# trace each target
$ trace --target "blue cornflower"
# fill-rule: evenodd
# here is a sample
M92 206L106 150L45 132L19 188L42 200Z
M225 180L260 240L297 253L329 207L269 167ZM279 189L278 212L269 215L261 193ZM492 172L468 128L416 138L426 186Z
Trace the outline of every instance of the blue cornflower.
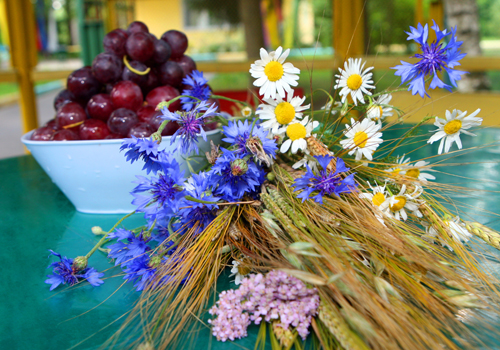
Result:
M152 249L147 244L151 238L145 238L142 231L137 237L130 231L122 229L117 229L116 231L109 234L108 238L116 238L118 242L109 246L110 251L108 254L108 258L116 259L115 265L123 264L121 265L126 266L132 261L139 256L143 255Z
M142 170L146 170L148 175L152 171L155 175L160 169L161 171L161 166L158 162L158 158L162 151L159 151L157 141L154 141L152 137L148 138L137 138L133 135L132 138L128 138L123 140L120 150L130 149L125 153L126 159L132 163L137 160L142 159L145 163Z
M151 260L150 255L144 254L133 259L128 263L124 269L125 274L124 278L129 282L133 282L135 286L137 291L143 290L146 284L152 280L156 273L156 269L149 265Z
M198 223L196 233L200 233L205 227L209 225L216 216L217 204L203 203L195 202L185 199L184 202L183 208L179 210L181 225L186 229L191 228L196 223ZM193 174L188 180L185 186L186 194L197 199L209 202L216 202L220 200L220 198L213 195L213 183L210 174L201 171L199 174Z
M322 198L325 195L338 195L341 193L351 192L356 187L356 183L354 181L354 174L347 175L343 180L339 174L350 170L345 165L344 161L340 158L336 159L336 171L327 171L327 166L334 157L330 156L315 156L315 157L322 168L317 175L313 173L308 164L306 164L307 170L303 177L296 179L292 186L295 187L294 192L299 191L303 191L296 197L302 199L302 202L309 198L313 198L316 202L321 204L323 203ZM311 195L316 190L318 194L314 196Z
M142 176L135 176L138 178L137 185L131 193L135 197L132 203L137 206L137 210L145 213L145 218L152 221L164 219L171 216L177 211L178 205L185 194L183 188L185 180L184 176L184 171L181 171L178 163L174 157L168 153L165 153L165 157L163 157L160 163L162 167L163 174L160 174L156 177L147 178Z
M215 191L215 195L220 195L225 201L238 201L247 193L252 192L262 184L263 175L262 177L263 170L247 157L242 157L226 149L222 149L222 154L215 163L212 168L212 181L218 185Z
M429 76L433 76L432 80L429 87L432 89L437 88L445 88L451 92L451 86L445 83L439 79L438 73L444 69L448 74L451 84L456 87L456 81L461 79L461 75L468 72L453 69L454 66L460 65L459 60L463 58L466 54L460 52L459 48L463 42L457 41L456 34L456 28L452 28L450 33L446 29L441 31L435 21L432 27L436 34L436 40L429 45L427 42L428 36L428 24L423 27L420 23L417 28L410 27L411 33L407 32L408 36L408 40L415 40L420 46L422 53L415 54L415 57L420 58L419 63L413 64L401 61L402 65L391 68L396 70L395 75L401 76L401 83L409 82L409 86L408 90L411 90L413 95L418 93L422 97L427 94L425 87L425 78ZM439 42L448 35L451 35L449 41L446 45Z
M178 111L174 113L170 112L165 106L162 110L163 115L161 119L175 121L181 126L173 135L171 139L171 145L175 142L178 137L181 138L180 143L180 150L182 154L191 154L194 150L198 154L199 150L197 145L198 137L200 134L206 142L207 138L203 127L205 122L208 118L219 115L215 112L217 108L214 103L209 107L207 101L203 101L198 103L193 110L186 112L182 112Z
M203 76L203 72L197 71L199 70L194 70L192 73L183 79L182 83L191 87L190 89L185 89L182 91L182 95L187 95L195 98L195 99L187 97L181 97L182 107L186 112L192 110L199 101L197 100L205 101L211 98L211 92L210 88L207 84L208 82Z
M223 126L223 133L227 136L221 140L232 144L235 149L235 153L243 157L250 154L252 155L256 155L258 159L265 158L265 156L275 158L277 147L275 140L267 138L269 131L264 130L260 125L254 125L253 130L252 129L252 125L247 120L243 122L239 121L235 122L229 121L227 126Z
M81 268L74 265L74 260L66 257L62 257L59 253L49 250L51 254L57 256L60 260L59 262L55 262L48 266L53 268L53 275L47 275L48 279L44 282L52 285L49 290L53 290L61 284L68 284L71 286L78 282L79 279L86 279L92 286L98 286L104 282L100 278L104 276L104 273L101 273L91 267L86 267L86 258L85 261L85 267Z

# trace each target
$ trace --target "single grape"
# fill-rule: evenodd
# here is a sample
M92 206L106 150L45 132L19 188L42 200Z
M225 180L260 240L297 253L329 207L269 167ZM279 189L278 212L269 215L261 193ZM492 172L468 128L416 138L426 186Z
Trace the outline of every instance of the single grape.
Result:
M116 54L105 52L101 53L94 58L92 65L92 71L94 75L97 80L104 84L113 83L119 80L121 76L123 68L123 62Z
M184 77L184 72L182 68L176 62L169 60L164 63L158 67L158 74L160 81L162 85L170 85L176 87L181 84Z
M42 127L35 129L30 138L31 140L40 141L47 141L51 140L52 136L56 131L56 130L48 126L42 126Z
M152 90L160 85L160 82L157 73L156 69L151 69L151 70L147 75L147 81L145 85L141 86L142 92L143 90L143 95L145 96Z
M136 32L131 34L128 38L125 46L127 54L134 60L142 62L146 62L153 56L154 52L154 41L152 37L148 33L142 32Z
M79 137L77 133L71 130L66 129L62 129L62 130L57 131L52 135L51 140L54 141L66 141L79 140Z
M178 123L174 121L169 121L166 125L161 134L163 136L170 136L174 134L179 128L180 127ZM164 119L161 118L162 113L158 110L150 120L149 123L154 130L155 131L157 131L161 124L163 123Z
M134 33L141 32L149 33L149 29L148 29L147 25L140 21L133 21L135 22L130 23L127 29L127 31L129 34L130 35Z
M167 42L171 46L172 52L171 58L178 58L182 56L186 50L188 46L188 41L187 36L183 33L179 31L175 30L169 30L162 35L161 39Z
M149 92L146 98L147 103L155 108L160 102L167 101L167 102L176 97L180 95L178 90L170 86L161 86L156 88ZM180 100L177 100L169 106L169 110L173 112L179 110L181 106Z
M92 97L89 101L87 105L87 109L88 115L92 118L100 120L106 122L109 118L111 114L115 109L115 108L110 95L106 94L97 94Z
M57 127L61 129L66 127L68 130L67 126L75 124L82 122L87 119L87 116L84 109L76 102L70 102L63 105L57 112L56 117L56 121ZM69 128L72 130L77 131L78 129L78 125Z
M140 122L149 122L149 121L153 116L156 112L155 107L154 107L150 105L146 105L139 108L139 109L136 114L137 114L138 117Z
M133 136L139 138L148 137L155 131L148 123L142 122L140 122L132 126L127 136L129 138Z
M60 129L58 128L57 123L55 118L54 118L46 122L43 126L45 127L49 127L56 131Z
M106 123L101 120L93 119L86 119L79 127L79 135L82 140L94 140L103 139L111 133Z
M122 74L122 80L128 80L133 82L141 87L141 88L147 85L148 81L148 77L149 73L145 75L139 75L130 70L127 66L124 66ZM140 72L144 72L148 67L144 64L138 61L130 61L129 64L132 68Z
M87 66L76 70L69 75L67 81L67 89L73 93L77 99L84 101L85 103L94 95L100 92L102 86L101 84L92 73L92 67Z
M119 81L113 88L110 95L115 108L126 108L131 110L135 112L143 105L143 95L140 87L136 84L130 81Z
M74 94L70 91L66 89L64 89L59 92L54 99L54 108L56 111L64 104L68 102L72 102L76 101L76 98Z
M154 51L153 55L150 60L150 64L153 65L157 65L161 64L165 62L170 58L172 51L170 46L166 41L162 40L156 40L154 43Z
M120 139L124 138L122 136L118 134L110 133L109 135L104 138L107 139Z
M132 126L136 124L139 121L137 115L132 110L124 108L119 108L113 112L108 120L107 124L111 133L118 134L122 136L127 136Z
M129 35L124 30L116 29L106 34L103 40L103 45L106 52L109 52L114 54L121 58L126 53L125 48L125 44Z
M196 64L192 58L186 55L184 55L179 58L174 59L175 63L176 61L182 69L184 73L184 77L192 73L192 71L196 70L197 69Z

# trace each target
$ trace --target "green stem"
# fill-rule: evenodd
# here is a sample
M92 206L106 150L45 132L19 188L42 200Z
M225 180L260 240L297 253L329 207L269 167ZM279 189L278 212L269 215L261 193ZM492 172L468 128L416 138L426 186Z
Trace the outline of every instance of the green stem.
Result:
M106 243L106 239L109 234L109 233L113 232L116 227L127 218L131 216L136 212L134 211L130 213L121 218L109 231L105 232L104 236L100 239L98 243L94 246L90 252L85 255L85 256L87 259L99 248L105 243Z
M195 202L205 204L217 204L218 202L211 201L207 201L195 198L191 196L187 195L186 197L185 195L185 199Z

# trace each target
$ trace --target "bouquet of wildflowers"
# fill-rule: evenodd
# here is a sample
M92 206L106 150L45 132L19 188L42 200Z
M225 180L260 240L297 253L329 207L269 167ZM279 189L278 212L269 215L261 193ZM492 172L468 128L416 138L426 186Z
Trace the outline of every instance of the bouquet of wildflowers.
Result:
M99 286L102 274L87 266L88 257L106 242L108 255L142 296L115 338L125 340L130 348L170 349L190 325L194 325L209 310L208 323L217 341L233 341L246 336L249 324L261 325L257 344L265 345L266 333L273 349L303 348L309 336L312 345L326 349L455 349L474 346L477 339L459 314L470 313L479 325L486 325L489 317L498 317L500 297L491 274L478 268L480 263L471 239L474 235L500 250L500 234L478 223L465 221L444 206L429 161L413 162L403 154L395 153L429 117L384 148L385 118L399 112L391 104L391 92L373 93L372 72L361 59L348 59L335 77L334 93L328 96L328 103L319 110L312 110L305 97L294 94L300 71L287 61L288 52L280 47L273 52L261 48L260 57L249 69L261 101L256 110L242 102L241 115L231 116L218 113L216 105L208 102L213 96L202 73L195 71L183 81L190 87L182 94L183 111L169 112L169 102L159 104L165 122L150 139L126 139L121 147L129 161L143 161L149 176L138 176L133 194L137 212L144 213L145 226L131 230L116 226L106 233L96 226L93 233L105 235L89 255L71 260L58 255L62 263L53 263L54 273L47 281L54 288L63 283L73 284L82 279ZM393 69L412 93L425 96L428 88L452 88L465 72L455 69L463 55L454 31L441 30L435 23L436 41L428 45L428 25L412 28L407 38L421 45L418 64L403 63ZM222 126L223 144L214 146L206 155L206 168L188 175L180 170L179 157L159 149L162 128L172 120L180 125L171 141L182 156L198 154L197 135L205 136L203 126L215 120ZM468 130L482 123L478 110L470 114L456 109L434 119L436 128L427 143L440 142L438 154L448 153L453 147L462 148L461 137L475 136ZM213 299L216 281L229 265L236 284ZM450 86L439 77L446 71Z

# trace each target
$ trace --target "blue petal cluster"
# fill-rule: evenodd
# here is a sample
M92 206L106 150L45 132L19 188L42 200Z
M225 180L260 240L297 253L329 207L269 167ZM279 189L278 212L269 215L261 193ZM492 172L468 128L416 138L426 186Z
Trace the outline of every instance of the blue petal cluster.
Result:
M411 64L407 62L401 61L402 64L392 68L397 70L395 74L401 77L401 84L409 81L409 86L408 90L411 90L413 95L418 94L422 97L427 94L425 87L425 78L433 76L429 87L432 89L436 88L445 88L451 92L451 86L439 79L438 73L444 70L448 73L449 79L452 85L456 87L456 81L461 79L461 75L468 72L453 69L466 54L460 52L459 48L463 42L457 40L455 27L449 33L446 29L441 31L435 21L432 27L436 34L436 40L430 44L427 43L428 35L428 24L423 27L420 23L417 28L410 27L411 33L407 32L408 36L408 40L415 40L420 46L421 53L414 55L421 60L415 64ZM447 44L441 43L441 39L450 36Z
M52 263L48 268L53 268L53 274L47 275L48 279L44 282L52 285L50 288L51 291L61 284L66 284L73 285L77 283L79 279L86 279L92 286L98 286L104 282L100 279L105 275L91 267L87 267L79 272L73 265L74 259L63 257L59 253L49 250L51 254L58 257L61 261Z
M212 181L218 185L214 194L220 195L222 199L230 202L240 200L244 194L252 192L259 188L264 180L264 171L251 160L228 150L222 149L223 153L212 167ZM237 163L244 164L244 170Z
M190 88L182 90L182 95L187 95L195 98L185 97L181 97L182 108L186 111L192 110L199 101L205 101L211 98L211 91L209 86L207 85L208 81L204 78L203 73L195 69L192 73L183 79L182 83L190 87Z
M247 119L245 122L239 121L235 122L229 121L227 126L223 126L223 132L226 137L221 140L231 144L235 150L235 153L243 157L252 153L247 147L247 142L250 137L258 138L265 153L272 158L275 158L277 147L276 143L274 139L268 139L268 135L269 131L264 130L260 125L255 124L252 131L252 126Z
M151 172L155 174L161 169L161 164L158 163L159 154L161 154L161 151L159 151L157 141L154 141L152 137L148 138L137 138L133 135L132 138L124 139L120 148L121 151L128 149L126 153L125 152L126 160L132 163L140 159L145 162L143 169L147 171L147 175Z
M292 186L296 188L293 192L302 191L297 197L302 199L302 202L309 198L313 199L318 203L323 204L323 196L328 195L352 192L356 188L356 184L354 180L354 174L349 175L343 179L339 174L350 170L345 165L344 161L340 158L336 158L336 170L328 172L327 167L334 157L328 156L315 156L322 169L315 175L306 163L307 170L303 177L296 179ZM313 192L317 192L317 194L313 196Z
M165 107L161 110L163 114L162 119L167 120L176 121L180 127L174 134L171 139L171 144L174 144L179 137L180 152L187 155L193 152L200 153L197 144L198 136L201 135L206 142L207 138L203 127L207 119L219 115L216 112L217 108L215 104L208 106L208 102L202 101L195 106L191 111L183 112L178 111L174 113L171 112Z

